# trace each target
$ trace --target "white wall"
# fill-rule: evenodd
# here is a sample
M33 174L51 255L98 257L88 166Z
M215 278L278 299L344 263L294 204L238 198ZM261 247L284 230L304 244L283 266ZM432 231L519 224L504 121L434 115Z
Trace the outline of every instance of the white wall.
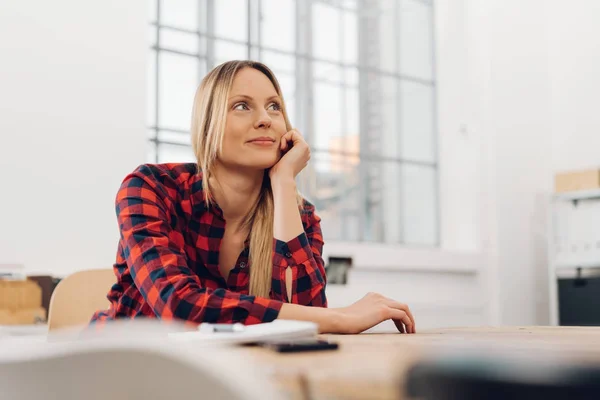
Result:
M554 172L600 166L600 114L598 110L598 98L600 91L600 25L600 2L593 0L579 0L566 3L556 0L551 0L548 6L548 37L547 43L551 90L552 162Z
M469 123L481 137L484 175L481 198L483 206L482 223L483 248L487 258L486 276L488 292L490 322L496 324L545 324L549 323L547 272L547 201L552 189L552 180L555 172L596 166L600 165L600 133L600 118L594 108L595 100L600 90L600 77L596 74L600 63L600 30L597 23L600 17L600 4L593 0L580 0L567 3L556 0L493 0L487 1L469 0L468 8L470 88Z
M546 44L546 5L544 0L499 0L491 2L492 18L490 22L491 68L489 95L488 135L493 137L495 156L497 235L497 276L499 287L500 323L505 324L533 324L547 321L538 320L536 302L545 299L543 293L547 293L547 280L538 278L546 269L545 223L547 213L544 200L551 190L551 136L548 61Z
M87 0L8 0L0 10L0 181L2 185L0 200L0 263L23 263L28 273L47 272L62 275L77 269L107 267L114 262L118 237L113 201L121 179L145 159L146 149L145 133L146 41L146 6L144 0Z

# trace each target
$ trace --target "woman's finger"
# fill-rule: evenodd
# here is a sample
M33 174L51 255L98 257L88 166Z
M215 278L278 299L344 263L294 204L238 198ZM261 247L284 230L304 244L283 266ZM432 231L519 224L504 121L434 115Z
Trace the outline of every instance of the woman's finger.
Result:
M301 141L304 141L304 139L302 135L298 130L294 129L291 130L287 133L290 134L290 139L294 145L297 143Z
M284 151L287 149L288 145L288 141L291 140L291 131L289 132L287 132L281 137L280 142L280 148L283 152Z
M393 308L390 308L391 317L400 331L401 332L412 333L412 322L409 317L407 313L401 310ZM404 324L405 329L401 329L398 324Z
M416 325L414 317L408 306L408 305L399 302L386 298L385 299L385 304L389 307L400 310L404 311L408 316L411 319L413 331L408 333L416 333Z
M396 327L400 333L406 333L404 325L403 325L402 321L393 319L393 321Z

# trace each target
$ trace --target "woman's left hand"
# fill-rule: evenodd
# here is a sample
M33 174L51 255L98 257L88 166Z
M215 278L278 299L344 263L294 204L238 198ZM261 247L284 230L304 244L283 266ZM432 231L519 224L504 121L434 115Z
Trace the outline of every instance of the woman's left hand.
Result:
M289 177L293 179L306 167L310 158L310 147L298 130L292 129L281 137L280 149L283 153L282 158L273 166L269 172L270 179L277 177Z

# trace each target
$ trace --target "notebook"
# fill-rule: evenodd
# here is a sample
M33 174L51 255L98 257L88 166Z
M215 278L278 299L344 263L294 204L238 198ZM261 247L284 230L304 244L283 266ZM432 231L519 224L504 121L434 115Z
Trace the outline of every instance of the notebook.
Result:
M205 330L169 333L169 339L177 341L191 341L209 345L223 345L244 344L284 340L308 339L315 338L318 333L318 325L312 322L285 320L276 320L272 322L247 326L241 332L208 332Z

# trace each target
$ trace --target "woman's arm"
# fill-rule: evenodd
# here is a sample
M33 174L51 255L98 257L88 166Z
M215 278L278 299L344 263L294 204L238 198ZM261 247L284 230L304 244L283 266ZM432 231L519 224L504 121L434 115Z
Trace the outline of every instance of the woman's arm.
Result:
M331 309L325 308L300 306L295 304L283 304L279 314L278 318L283 319L311 321L318 324L320 333L333 333L356 334L364 331L384 321L391 319L401 333L416 333L414 318L408 306L385 297L376 293L369 293L361 299L348 307Z
M318 324L321 333L359 333L389 319L393 320L400 332L415 333L416 329L413 316L408 306L375 293L370 293L349 307L333 309L314 307L308 307L298 304L314 305L314 301L291 301L295 304L284 303L277 318L312 321ZM297 243L301 240L309 240L305 234L296 199L295 177L307 164L310 158L310 148L299 132L294 129L285 134L281 139L281 151L287 151L281 159L270 171L270 176L275 206L274 237L280 241ZM303 291L310 293L311 299L322 298L324 302L320 305L326 306L325 291L325 273L321 256L322 241L320 227L317 219L315 226L319 233L313 239L317 246L312 246L312 257L308 256L306 262L296 263L290 262L288 270L292 272L292 284L300 286L297 274L301 266L309 273L304 276L313 277L313 281L305 279L314 290ZM299 295L295 298L293 289L291 300L299 300ZM294 259L292 252L288 252L288 258ZM309 253L308 248L304 253ZM285 268L285 263L280 264Z
M323 260L321 256L323 244L319 218L315 215L313 206L309 204L304 204L302 209L303 219L298 206L297 199L296 185L294 179L289 176L276 175L271 182L274 199L274 255L273 260L274 278L281 282L280 286L286 288L285 293L280 293L282 299L295 304L324 307L328 306L325 293L326 277Z

